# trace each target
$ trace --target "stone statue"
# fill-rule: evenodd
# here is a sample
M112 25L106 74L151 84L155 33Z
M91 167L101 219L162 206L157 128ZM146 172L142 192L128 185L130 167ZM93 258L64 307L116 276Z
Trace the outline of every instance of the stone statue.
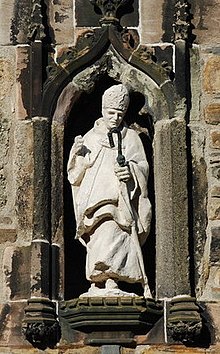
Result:
M141 247L144 243L149 232L151 217L151 206L147 194L148 165L142 143L137 133L127 127L123 120L129 104L129 93L125 86L119 84L111 87L104 93L102 103L102 117L96 121L94 126L84 137L77 136L71 150L68 165L68 178L72 187L73 201L77 226L76 238L80 240L87 249L86 270L86 277L91 283L91 288L83 296L137 296L123 291L118 288L117 281L124 281L130 283L142 283L145 289L144 296L151 297L143 262Z

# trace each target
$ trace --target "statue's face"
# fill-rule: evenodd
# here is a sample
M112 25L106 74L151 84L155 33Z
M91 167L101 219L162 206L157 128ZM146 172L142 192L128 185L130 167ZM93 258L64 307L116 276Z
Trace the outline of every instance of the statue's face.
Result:
M102 111L103 118L106 126L108 130L112 129L113 128L117 128L121 123L123 119L126 112L124 109L124 111L119 109L111 108L103 108Z

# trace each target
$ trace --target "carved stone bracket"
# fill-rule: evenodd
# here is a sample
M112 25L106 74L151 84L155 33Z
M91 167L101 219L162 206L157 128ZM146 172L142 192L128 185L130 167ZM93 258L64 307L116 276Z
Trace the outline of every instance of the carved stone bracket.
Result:
M125 13L130 11L133 0L89 0L96 10L97 11L103 15L103 16L100 21L101 26L102 25L113 24L118 25L120 21L120 17Z
M147 333L153 326L163 315L163 307L161 302L150 299L146 299L143 297L86 297L63 302L60 307L59 315L64 338L66 328L70 331L76 330L84 333L88 333L86 340L86 344L110 344L114 343L121 344L130 344L134 343L134 335L140 333Z
M176 41L180 39L188 41L192 40L192 32L193 26L191 22L192 16L190 12L191 5L190 5L188 1L184 0L178 0L175 5L175 14L173 27L174 37L174 41Z
M39 298L28 299L28 305L25 309L25 315L23 323L23 332L26 338L33 346L43 350L48 347L52 348L59 342L61 335L60 327L58 322L56 318L55 304L50 301L50 300Z
M176 297L171 301L171 305L168 316L167 323L167 330L169 338L176 342L188 343L191 344L196 342L200 335L202 330L202 319L200 313L201 312L200 308L197 304L195 298L188 296L184 297Z

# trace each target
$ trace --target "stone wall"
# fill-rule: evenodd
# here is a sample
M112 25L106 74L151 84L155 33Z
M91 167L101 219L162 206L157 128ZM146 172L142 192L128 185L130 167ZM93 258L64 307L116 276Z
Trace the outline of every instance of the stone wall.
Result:
M72 47L83 32L98 26L99 15L91 14L91 4L84 0L47 0L37 13L41 1L14 0L0 2L0 280L0 306L1 310L0 329L0 353L8 352L7 347L16 347L13 352L36 352L25 339L21 330L21 325L27 300L31 295L31 287L36 279L33 280L33 252L31 248L32 239L44 238L44 242L48 242L48 225L39 225L37 219L41 219L43 203L35 201L44 198L37 183L41 180L41 168L36 157L39 154L35 144L48 144L47 125L41 118L37 121L33 119L37 114L42 92L41 80L45 80L46 70L41 68L47 64L46 54L56 62L65 50ZM189 50L190 60L190 72L189 113L187 120L188 190L189 208L190 270L192 294L207 307L206 315L213 335L212 344L220 341L220 205L220 49L219 38L220 0L191 0L192 23L195 27L193 33L196 37ZM141 0L134 2L134 13L124 18L124 25L138 29L141 44L148 45L161 62L165 59L171 65L175 62L172 39L173 35L174 7L176 1L155 0ZM46 350L50 353L59 353L100 352L99 348L66 349L64 345L63 349ZM167 353L166 347L152 348L144 344L135 352L140 353ZM40 31L35 22L40 17L44 34L35 38L35 31ZM215 346L210 349L194 349L199 353L219 353ZM190 348L174 347L173 352L190 352ZM43 127L39 134L38 128L41 122ZM44 185L45 189L50 183L47 179ZM36 251L36 259L40 258L40 252ZM62 278L59 287L63 290ZM124 353L134 352L124 349ZM32 21L37 26L31 27ZM18 349L24 346L28 349ZM43 42L43 55L41 46ZM41 158L47 160L48 156Z

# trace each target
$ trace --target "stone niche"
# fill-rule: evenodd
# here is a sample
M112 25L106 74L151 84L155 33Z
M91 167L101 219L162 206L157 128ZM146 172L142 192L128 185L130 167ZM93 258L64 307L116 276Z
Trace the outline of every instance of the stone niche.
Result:
M75 136L84 134L93 127L95 120L101 116L101 98L105 90L111 86L120 82L130 88L130 108L126 115L126 123L140 133L150 167L150 174L148 183L149 195L154 210L151 231L143 248L145 266L152 291L155 295L155 275L156 271L155 256L156 243L155 232L155 208L153 160L153 142L155 121L165 112L169 115L168 108L163 95L150 77L142 74L140 70L130 65L110 48L102 58L76 75L73 79L63 90L58 100L52 123L52 173L55 178L52 182L52 186L56 192L53 197L59 198L59 192L64 195L64 201L58 217L63 214L64 224L63 228L65 264L64 274L64 297L66 301L60 304L60 321L63 333L63 339L69 342L76 341L75 330L87 333L84 340L88 344L117 344L135 345L134 335L143 332L148 332L161 317L163 312L162 302L147 301L143 299L143 288L137 284L131 285L124 283L120 283L120 289L138 294L137 300L130 298L92 298L76 300L80 294L85 293L89 287L89 283L86 279L85 270L85 249L74 237L74 231L76 227L71 192L71 187L67 179L66 168L70 150ZM57 169L58 165L63 172L63 191L60 187L57 179ZM61 224L55 218L52 227ZM156 97L161 97L159 106ZM63 153L64 161L59 160ZM111 316L115 312L115 319ZM56 199L54 206L58 204ZM53 173L53 167L56 171Z
M153 146L154 126L155 120L159 120L163 114L169 114L167 105L160 91L151 78L141 73L141 71L128 64L117 55L110 49L105 56L91 66L75 76L73 80L65 87L58 100L52 124L53 138L56 144L52 149L53 152L52 159L54 166L61 166L63 161L56 161L59 157L58 151L62 150L63 140L64 142L64 167L61 168L65 171L70 149L73 143L74 137L79 134L84 135L93 125L95 120L101 116L101 97L106 88L116 83L121 82L131 88L131 101L130 108L126 116L126 122L139 131L143 142L150 166L149 191L152 205L155 205L154 196L153 153ZM69 299L80 294L83 287L88 285L82 283L85 278L83 265L74 269L73 264L77 264L77 256L80 264L82 262L83 252L80 244L73 240L73 236L75 227L73 217L74 214L72 204L72 200L69 183L64 171L64 229L66 246L65 251L65 261L67 266L65 276L65 284L66 298ZM150 276L153 289L155 286L155 271L154 266L150 266L153 262L149 261L149 258L154 258L154 251L149 253L148 259L150 271ZM153 221L151 235L148 240L152 245L152 250L155 250L155 224ZM161 96L160 104L157 103L157 98ZM58 219L54 224L59 225ZM60 194L57 191L55 198ZM69 102L73 102L70 108ZM62 140L59 138L62 133Z
M104 59L111 68L108 73L108 68L102 69L103 64L102 60L96 63L76 76L73 80L64 90L64 94L68 96L73 92L73 87L82 90L79 97L72 107L64 126L64 171L66 171L67 160L75 136L79 135L84 135L88 130L92 128L96 119L101 116L101 97L105 90L112 85L122 82L132 88L130 108L126 115L126 123L138 130L143 142L150 166L149 187L149 192L152 204L155 205L154 190L153 163L153 149L152 145L154 132L154 123L151 109L149 105L153 103L154 97L148 94L150 103L145 100L146 92L142 93L145 86L149 92L157 89L153 88L153 81L149 78L144 78L139 70L133 68L125 62L121 63L119 59L109 50ZM78 241L73 241L75 227L73 206L71 194L71 188L65 172L64 177L64 225L65 259L66 268L65 275L65 298L70 299L79 295L88 288L88 284L85 280L85 258L84 249ZM144 255L148 263L149 275L152 287L155 291L155 224L153 221L151 232L147 242L144 247L145 249ZM59 116L60 112L65 112L66 108L63 103L57 105L55 117ZM154 250L148 253L147 249ZM142 288L137 291L141 294ZM56 121L53 122L56 126ZM73 264L76 264L75 269Z

